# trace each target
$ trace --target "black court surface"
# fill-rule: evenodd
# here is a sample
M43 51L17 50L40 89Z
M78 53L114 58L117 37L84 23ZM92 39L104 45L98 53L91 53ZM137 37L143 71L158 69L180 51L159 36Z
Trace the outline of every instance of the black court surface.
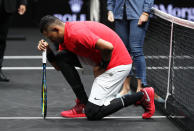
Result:
M75 97L70 87L60 73L48 67L52 67L47 63L47 76L48 98L48 107L47 118L46 120L42 119L41 114L41 89L42 69L41 52L37 51L37 42L40 40L41 36L38 29L26 29L14 29L10 30L10 35L18 34L26 36L26 40L7 40L7 49L6 51L3 72L9 77L11 81L7 83L3 82L0 82L0 131L71 131L108 131L106 130L115 131L180 131L180 129L156 109L155 115L150 119L144 121L141 117L142 112L143 114L143 109L140 107L131 106L124 109L102 120L98 121L89 121L85 118L79 119L73 119L63 118L59 115L61 111L69 109L74 106L75 102L74 103ZM79 71L81 78L83 82L88 95L89 95L93 79L95 78L90 74L85 74L81 71Z

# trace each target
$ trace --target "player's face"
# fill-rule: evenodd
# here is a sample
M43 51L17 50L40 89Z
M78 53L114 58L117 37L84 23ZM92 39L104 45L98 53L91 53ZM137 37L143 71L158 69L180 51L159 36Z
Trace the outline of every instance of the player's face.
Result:
M64 39L64 35L60 33L61 32L57 29L49 29L48 31L44 31L43 34L44 36L48 38L48 39L54 43L59 43L57 44L62 43L63 43Z

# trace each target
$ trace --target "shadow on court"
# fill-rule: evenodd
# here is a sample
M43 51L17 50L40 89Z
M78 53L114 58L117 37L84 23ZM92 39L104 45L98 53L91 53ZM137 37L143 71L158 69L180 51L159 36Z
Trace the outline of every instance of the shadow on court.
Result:
M109 130L114 131L124 131L128 130L133 131L141 131L139 130L148 131L177 131L181 130L177 127L170 121L166 118L157 118L145 120L138 118L134 117L139 116L143 113L143 109L140 107L131 106L124 109L112 115L110 119L104 119L100 121L89 121L86 119L60 119L60 111L69 109L74 106L75 97L70 87L64 79L60 73L54 70L47 70L48 103L48 117L52 118L54 119L46 119L48 120L39 119L41 116L41 88L42 70L26 70L22 69L18 70L14 70L4 69L5 74L12 80L8 83L0 82L0 131L57 131L61 130L74 131L72 130L81 131L98 131L100 130L105 131ZM39 34L38 29L19 29L21 30L14 29L9 33L21 34L25 34L27 40L23 41L22 40L14 41L15 40L8 41L7 45L6 56L28 56L41 55L41 53L36 50L37 43L40 38ZM4 67L42 67L41 59L5 59L4 63ZM82 75L82 72L78 72L81 74L81 78L84 84L87 94L89 94L93 79L93 75ZM162 116L163 114L156 110L155 116ZM123 117L130 116L134 116L130 118L115 118L118 117ZM22 117L26 117L29 119L22 119ZM35 117L36 119L31 119Z

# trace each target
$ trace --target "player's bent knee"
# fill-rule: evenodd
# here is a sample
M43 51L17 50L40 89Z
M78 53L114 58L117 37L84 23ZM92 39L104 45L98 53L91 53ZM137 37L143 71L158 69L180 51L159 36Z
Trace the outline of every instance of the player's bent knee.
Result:
M103 118L98 114L100 113L100 109L101 107L92 103L88 101L88 103L86 105L85 109L85 113L86 115L88 120L100 120Z

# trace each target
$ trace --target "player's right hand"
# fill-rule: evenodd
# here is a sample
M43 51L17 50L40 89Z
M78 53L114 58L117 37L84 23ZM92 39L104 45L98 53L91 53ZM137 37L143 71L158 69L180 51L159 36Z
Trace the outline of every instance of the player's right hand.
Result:
M20 5L18 9L18 11L19 15L23 15L26 11L26 5Z
M94 66L93 69L93 73L95 78L104 73L106 70L102 68L99 66Z
M142 24L147 22L149 18L149 14L144 12L143 12L139 19L138 24L138 26L141 26Z
M43 51L49 46L47 42L46 41L42 39L42 40L39 41L38 46L37 45L38 50Z
M114 22L114 16L112 11L108 11L108 19L110 22Z

